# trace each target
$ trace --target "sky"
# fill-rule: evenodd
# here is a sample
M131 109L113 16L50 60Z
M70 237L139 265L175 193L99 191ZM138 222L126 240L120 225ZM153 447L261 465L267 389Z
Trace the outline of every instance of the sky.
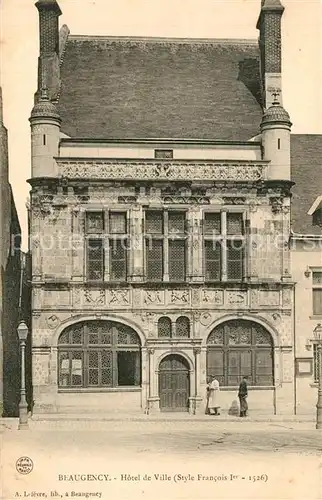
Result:
M261 0L58 0L63 14L60 18L60 25L67 24L72 34L91 34L117 36L149 36L205 38L237 38L258 39L257 23ZM10 179L23 232L23 246L27 241L27 223L26 202L30 186L25 182L30 176L30 133L29 118L36 86L38 47L38 13L33 0L1 0L1 81L4 104L4 119L9 135L9 157ZM282 42L283 58L282 69L284 106L290 114L293 124L293 133L322 133L322 0L282 0L285 9L282 26Z

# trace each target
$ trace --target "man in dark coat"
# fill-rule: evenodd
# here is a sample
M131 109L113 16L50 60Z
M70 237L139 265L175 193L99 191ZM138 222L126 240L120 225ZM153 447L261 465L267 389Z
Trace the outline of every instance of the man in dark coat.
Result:
M246 417L247 415L248 405L247 401L248 391L247 382L247 378L248 377L244 376L239 386L238 399L239 397L240 407L240 417Z

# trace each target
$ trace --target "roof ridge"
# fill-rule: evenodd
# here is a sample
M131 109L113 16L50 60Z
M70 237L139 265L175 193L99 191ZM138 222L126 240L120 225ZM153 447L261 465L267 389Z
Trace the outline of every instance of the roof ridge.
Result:
M254 39L214 38L200 38L178 37L161 37L139 36L119 36L97 35L70 35L69 38L71 40L94 40L101 41L108 40L115 41L150 42L187 43L207 43L230 44L237 44L246 45L253 44L257 46L258 42L258 39L254 37Z

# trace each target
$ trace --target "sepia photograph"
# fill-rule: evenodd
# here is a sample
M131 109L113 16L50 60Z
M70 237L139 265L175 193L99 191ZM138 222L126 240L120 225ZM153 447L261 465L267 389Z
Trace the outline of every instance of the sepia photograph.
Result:
M0 499L9 500L30 498L67 499L263 500L321 500L322 489L322 0L1 0L0 187Z

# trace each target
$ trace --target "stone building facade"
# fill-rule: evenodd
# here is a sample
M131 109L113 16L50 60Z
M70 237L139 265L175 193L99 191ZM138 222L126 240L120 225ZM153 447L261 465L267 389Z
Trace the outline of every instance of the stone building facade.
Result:
M292 413L294 409L294 373L293 302L294 286L291 276L289 239L291 182L290 161L290 117L281 105L280 51L282 6L278 1L262 1L259 23L260 47L253 41L150 39L71 36L66 25L58 32L60 10L56 0L39 0L36 4L40 14L40 49L38 88L31 116L32 158L30 224L32 263L32 356L34 412L129 411L177 411L204 412L207 377L216 375L221 385L222 409L229 411L237 397L237 388L242 375L249 375L251 408L268 413Z
M293 135L291 139L292 177L294 184L292 202L291 225L291 251L292 273L295 284L294 308L295 312L294 330L295 348L295 366L296 388L295 397L297 414L310 413L314 412L317 399L318 371L319 366L316 340L314 336L314 330L322 321L322 209L321 205L322 197L322 135L302 135Z

